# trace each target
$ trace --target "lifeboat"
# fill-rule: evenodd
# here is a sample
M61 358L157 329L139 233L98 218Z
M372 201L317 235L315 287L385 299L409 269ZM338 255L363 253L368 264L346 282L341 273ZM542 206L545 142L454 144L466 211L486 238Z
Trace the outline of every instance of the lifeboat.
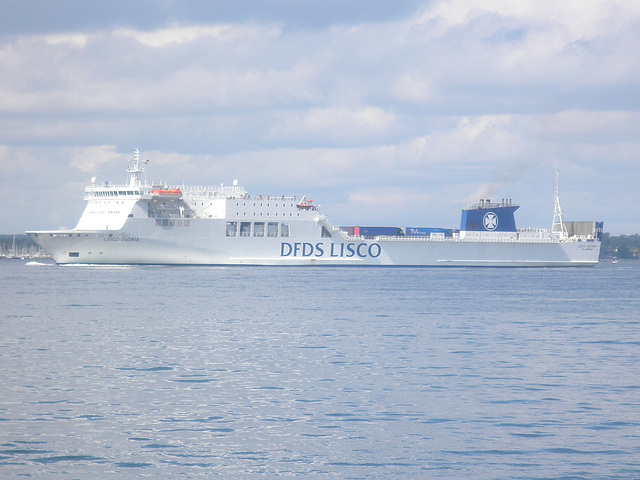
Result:
M299 203L297 204L297 208L304 210L311 210L315 209L315 205L313 205L313 200L311 199L306 200L306 197L303 197Z
M166 195L177 196L182 195L182 193L180 189L155 189L151 191L153 195Z

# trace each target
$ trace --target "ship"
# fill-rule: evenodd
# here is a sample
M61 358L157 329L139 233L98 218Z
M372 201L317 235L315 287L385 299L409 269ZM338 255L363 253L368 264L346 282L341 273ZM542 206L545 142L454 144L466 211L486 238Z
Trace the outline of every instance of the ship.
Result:
M86 207L75 228L25 232L59 264L166 265L254 265L301 266L312 265L413 266L556 267L592 266L598 263L604 222L566 222L560 205L556 172L556 199L551 229L516 228L515 213L519 207L509 199L493 202L486 198L462 210L460 228L397 226L334 226L316 203L306 197L251 195L235 180L231 184L212 187L156 185L149 184L142 178L149 160L142 161L137 148L127 169L128 181L120 186L106 182L97 184L95 176L85 190Z

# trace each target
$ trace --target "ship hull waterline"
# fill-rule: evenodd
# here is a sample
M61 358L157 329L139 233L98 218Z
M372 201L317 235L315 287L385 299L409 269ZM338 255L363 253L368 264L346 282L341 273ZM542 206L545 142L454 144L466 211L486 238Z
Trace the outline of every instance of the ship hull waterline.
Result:
M598 263L599 245L594 242L530 242L480 241L457 239L362 239L344 238L321 241L317 239L247 238L222 238L198 236L173 237L129 235L123 232L75 231L68 233L56 232L29 232L58 264L169 265L250 265L305 266L309 265L352 266L417 266L464 267L473 266L496 267L554 267L593 266Z

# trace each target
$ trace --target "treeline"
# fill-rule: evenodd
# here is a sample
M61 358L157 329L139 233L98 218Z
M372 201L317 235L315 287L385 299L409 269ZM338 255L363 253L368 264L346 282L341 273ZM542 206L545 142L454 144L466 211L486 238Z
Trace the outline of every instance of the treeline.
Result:
M15 256L19 257L29 255L33 255L39 251L38 245L28 236L24 234L18 234L14 235L10 234L0 234L0 256L5 257L11 257Z
M626 235L612 236L608 233L604 233L600 254L600 259L611 259L615 258L620 259L639 259L640 243L640 234Z

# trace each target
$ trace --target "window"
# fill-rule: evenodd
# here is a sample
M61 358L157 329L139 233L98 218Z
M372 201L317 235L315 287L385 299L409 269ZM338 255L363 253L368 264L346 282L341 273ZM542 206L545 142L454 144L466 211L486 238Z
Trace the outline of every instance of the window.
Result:
M289 237L289 224L287 223L282 223L281 226L281 236L284 237Z
M79 252L69 252L69 257L79 257Z
M332 236L331 234L325 226L322 226L322 231L321 236L324 238L331 238Z
M227 222L226 227L226 236L229 237L233 237L237 236L237 222Z
M255 222L254 225L254 236L257 237L264 237L265 227L265 226L264 222Z
M243 237L249 237L251 232L251 223L249 222L241 222L240 227L240 236Z
M267 227L267 236L270 237L277 237L278 235L278 223L276 222L268 222Z

